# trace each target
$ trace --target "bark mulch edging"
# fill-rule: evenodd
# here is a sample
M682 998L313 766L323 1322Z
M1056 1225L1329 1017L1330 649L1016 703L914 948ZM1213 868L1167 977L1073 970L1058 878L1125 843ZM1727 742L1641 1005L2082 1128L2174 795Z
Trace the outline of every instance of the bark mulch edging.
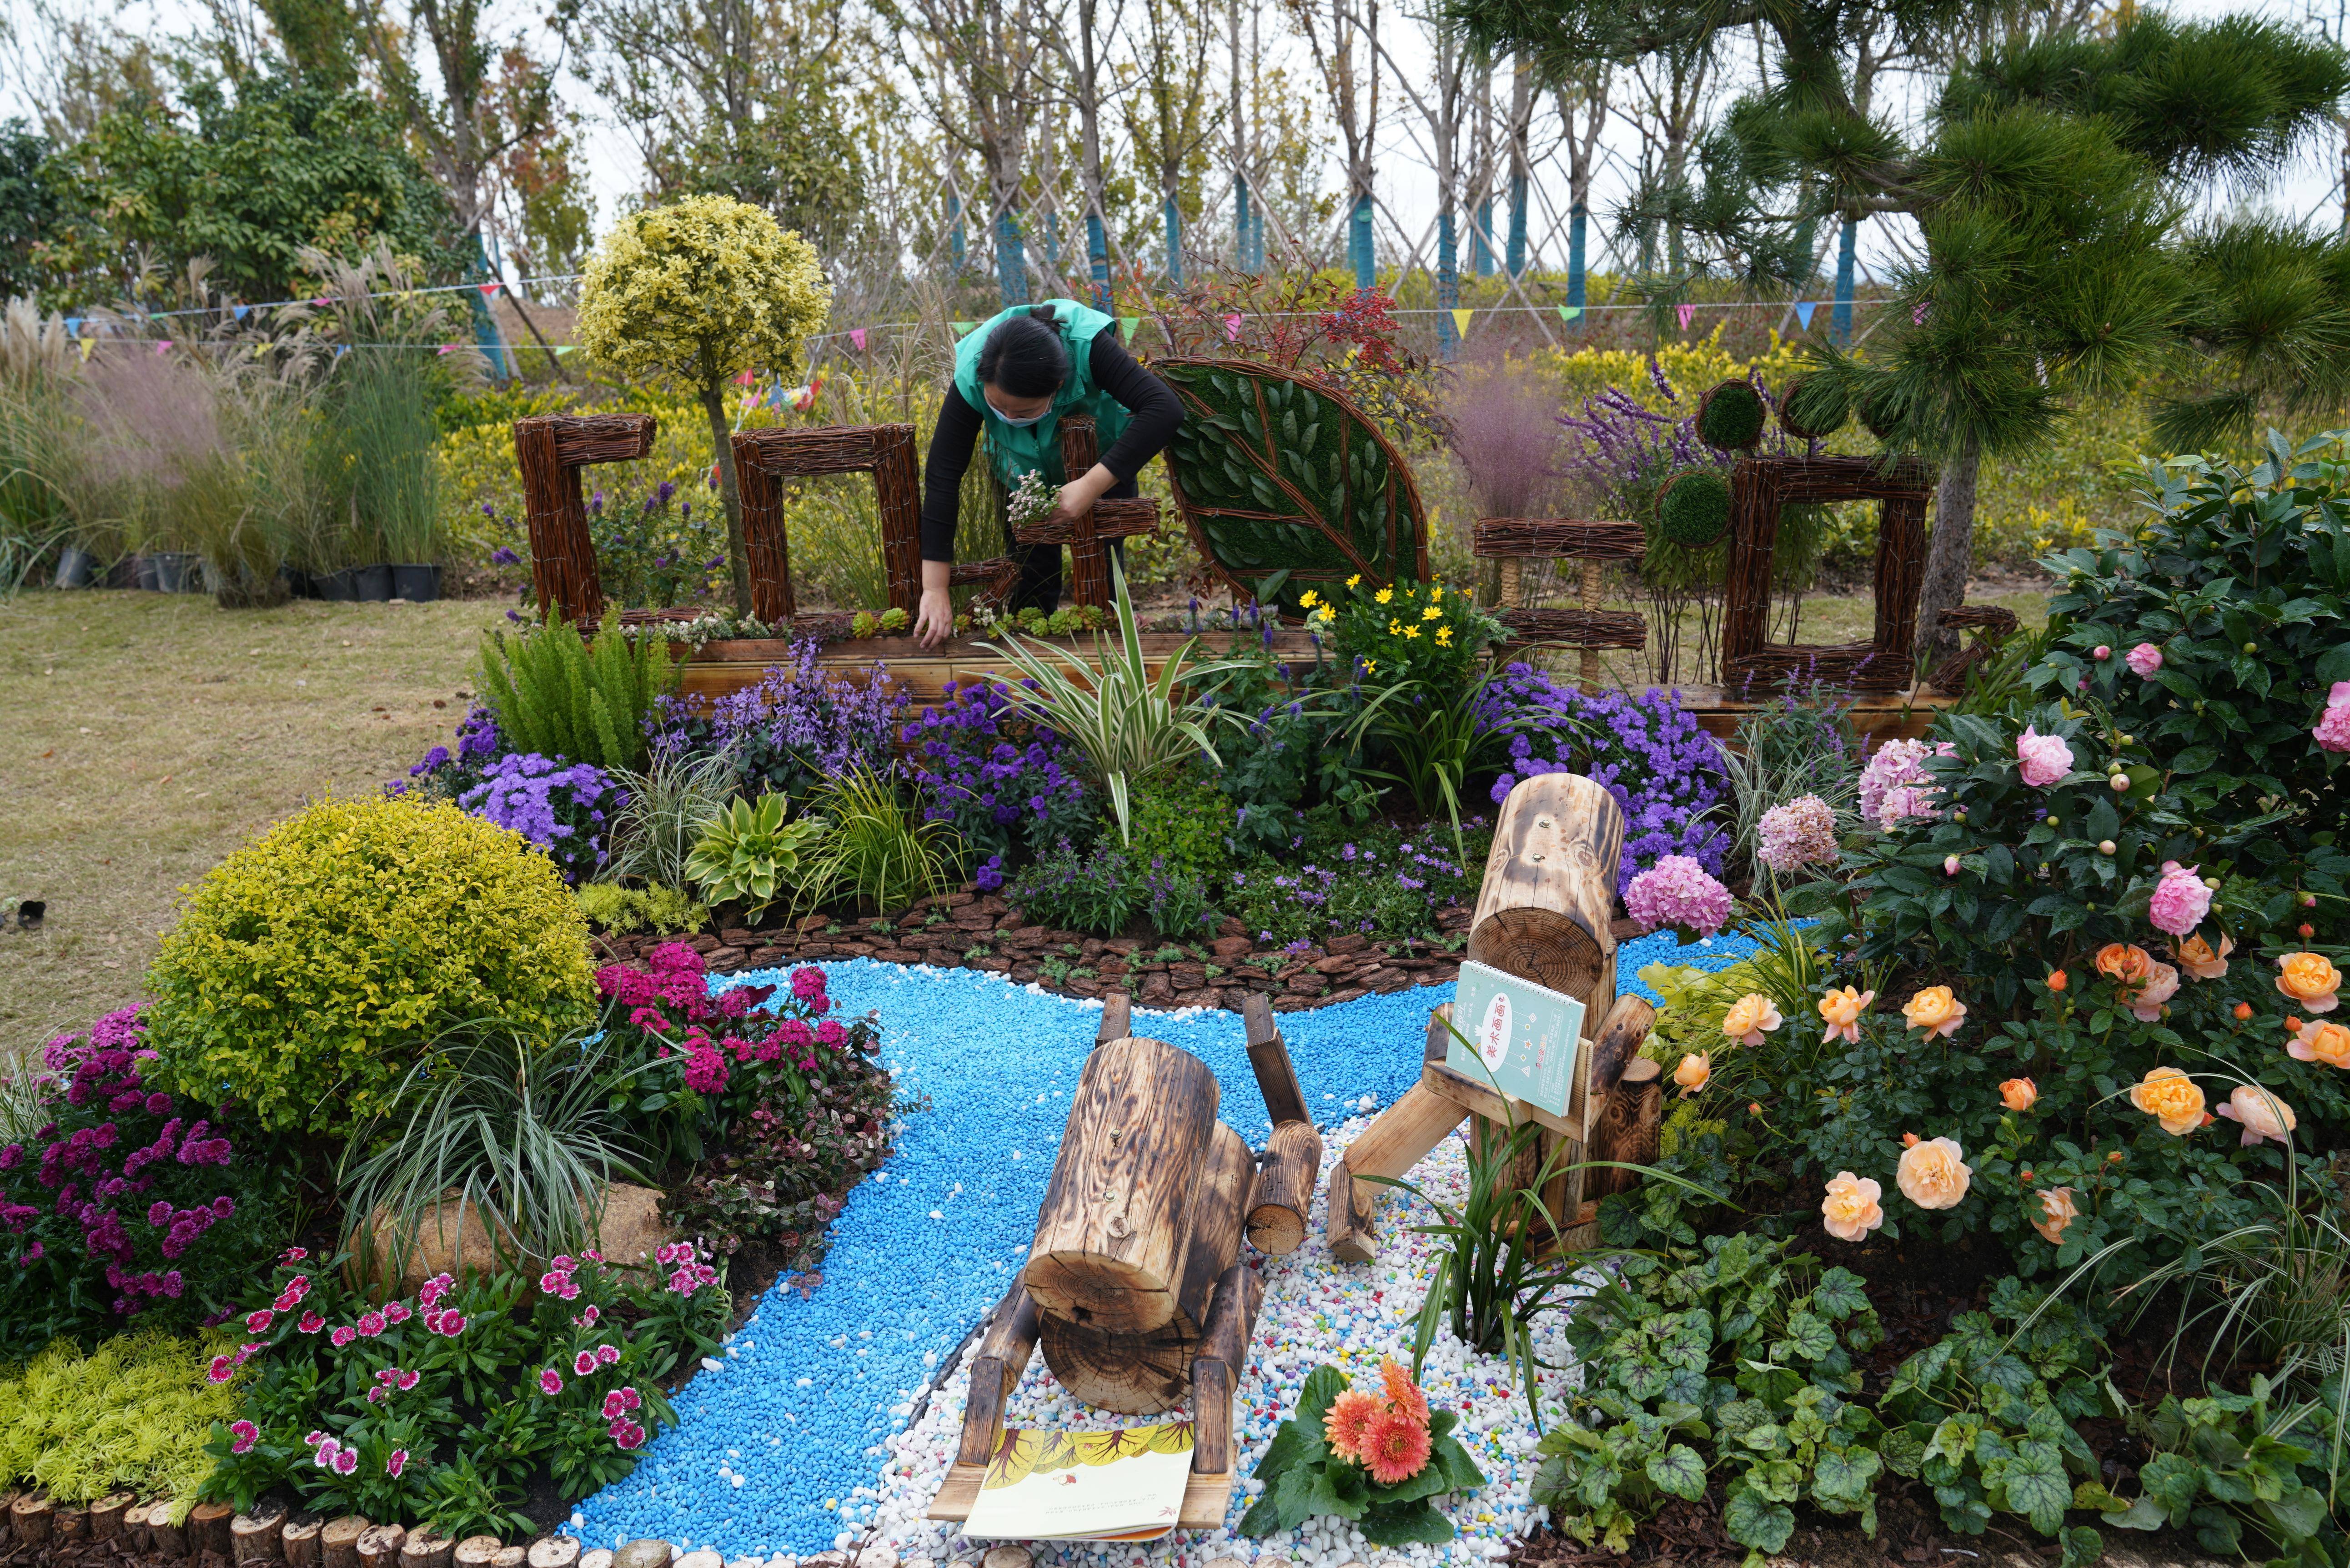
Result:
M1454 980L1472 911L1451 905L1436 916L1443 942L1341 935L1297 952L1254 940L1237 919L1227 919L1215 938L1191 944L1166 944L1132 937L1101 938L1031 924L1020 909L1000 897L966 889L919 901L893 923L807 916L788 926L754 929L738 927L680 937L606 934L594 939L600 961L630 961L665 941L681 940L700 952L712 973L766 969L821 959L868 957L889 962L976 969L1073 997L1095 998L1123 990L1146 1008L1201 1007L1238 1011L1248 992L1267 994L1275 1012L1295 1012Z

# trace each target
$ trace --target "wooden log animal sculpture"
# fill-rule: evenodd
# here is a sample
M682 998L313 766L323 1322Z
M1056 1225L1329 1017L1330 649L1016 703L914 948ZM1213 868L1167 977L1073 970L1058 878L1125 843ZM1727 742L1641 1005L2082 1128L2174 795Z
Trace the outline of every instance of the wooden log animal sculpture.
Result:
M1468 959L1584 1001L1586 1035L1576 1057L1572 1092L1564 1116L1511 1098L1445 1065L1448 1009L1439 1011L1424 1040L1422 1080L1359 1134L1333 1173L1327 1211L1328 1245L1345 1262L1368 1262L1377 1252L1375 1216L1381 1179L1402 1178L1466 1116L1541 1126L1540 1158L1565 1168L1542 1192L1545 1207L1560 1224L1555 1243L1568 1249L1594 1244L1580 1166L1596 1124L1654 1016L1645 1001L1614 997L1615 946L1609 926L1624 827L1620 810L1604 787L1581 775L1556 774L1529 778L1514 787L1502 806L1468 944Z
M1233 1481L1232 1403L1263 1290L1242 1247L1261 1179L1258 1158L1219 1116L1220 1085L1203 1062L1166 1043L1130 1035L1130 1004L1114 993L1077 1085L1025 1266L997 1307L973 1362L959 1454L928 1513L931 1519L965 1520L1003 1433L1009 1398L1038 1345L1055 1378L1082 1402L1132 1415L1157 1415L1191 1398L1195 1432L1192 1473L1178 1528L1221 1527ZM1283 1127L1303 1123L1304 1100L1284 1047L1268 1020L1251 1034L1251 1058L1268 1104L1297 1112ZM1318 1137L1302 1172L1284 1172L1302 1215L1319 1159Z

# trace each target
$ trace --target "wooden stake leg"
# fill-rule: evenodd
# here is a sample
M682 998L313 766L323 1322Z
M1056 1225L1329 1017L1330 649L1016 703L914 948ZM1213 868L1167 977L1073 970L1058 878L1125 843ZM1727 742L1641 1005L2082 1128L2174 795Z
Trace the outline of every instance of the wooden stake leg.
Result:
M1380 1186L1363 1178L1399 1178L1405 1175L1468 1115L1466 1108L1417 1084L1359 1135L1332 1174L1327 1213L1327 1241L1333 1254L1347 1262L1368 1262L1375 1254L1378 1242L1372 1225Z
M994 1320L973 1363L958 1462L983 1466L989 1462L1002 1437L1009 1397L1029 1363L1039 1334L1039 1314L1023 1282L1015 1280L995 1311Z

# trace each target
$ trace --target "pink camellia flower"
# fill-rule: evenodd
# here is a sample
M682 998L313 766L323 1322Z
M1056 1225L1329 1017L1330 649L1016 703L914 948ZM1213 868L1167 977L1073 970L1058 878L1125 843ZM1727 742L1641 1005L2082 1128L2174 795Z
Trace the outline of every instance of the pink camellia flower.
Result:
M2109 645L2099 644L2093 649L2093 656L2095 660L2102 662L2110 659L2112 654L2112 650Z
M583 1350L576 1355L573 1364L575 1375L581 1376L591 1376L597 1369L597 1358L592 1351Z
M2143 679L2149 679L2163 667L2164 656L2158 646L2147 642L2141 642L2131 649L2125 657L2125 661L2130 670Z
M2350 680L2333 683L2324 709L2313 730L2314 737L2322 750L2331 753L2350 752Z
M2217 1107L2216 1116L2239 1122L2242 1128L2241 1145L2247 1147L2269 1139L2289 1147L2291 1134L2297 1128L2297 1117L2290 1106L2275 1095L2255 1085L2240 1085L2231 1091L2229 1100Z
M305 1314L296 1325L299 1332L305 1334L316 1334L325 1327L326 1321L321 1314L314 1310Z
M276 1314L273 1310L265 1308L254 1312L246 1316L245 1324L249 1332L257 1334L268 1332L276 1319Z
M1631 879L1624 893L1627 913L1646 931L1669 926L1690 929L1708 937L1720 931L1731 916L1732 901L1728 889L1692 857L1669 854Z
M234 1375L234 1363L229 1355L216 1355L209 1365L206 1375L209 1382L218 1384L228 1382Z
M259 1428L248 1419L240 1419L230 1426L229 1430L233 1438L232 1454L241 1455L249 1451L256 1444L259 1435Z
M359 1456L356 1449L347 1448L337 1453L332 1461L332 1469L339 1475L349 1475L358 1469Z
M1956 877L1961 868L1961 858L1956 854L1951 854L1945 857L1943 867L1946 876Z
M2184 938L2193 932L2208 914L2211 900L2211 891L2199 876L2199 867L2181 867L2176 860L2165 860L2158 885L2150 898L2148 919L2156 928L2174 937Z
M2165 1004L2176 994L2180 982L2178 971L2171 965L2157 961L2150 964L2147 977L2130 999L2131 1012L2141 1023L2156 1023L2162 1018Z
M2033 787L2043 788L2058 783L2072 772L2074 758L2070 745L2061 736L2042 736L2029 724L2016 741L2016 753L2023 784Z
M559 1395L563 1390L564 1383L559 1372L552 1366L542 1369L537 1380L543 1394L551 1397Z
M409 1457L408 1450L400 1449L393 1450L387 1459L386 1466L387 1473L397 1479L401 1474Z
M620 1357L620 1352L613 1345L608 1343L602 1343L595 1347L594 1355L598 1366L608 1366L617 1364Z
M373 1337L380 1335L387 1328L387 1320L380 1311L370 1311L361 1315L357 1324L358 1332L361 1336Z

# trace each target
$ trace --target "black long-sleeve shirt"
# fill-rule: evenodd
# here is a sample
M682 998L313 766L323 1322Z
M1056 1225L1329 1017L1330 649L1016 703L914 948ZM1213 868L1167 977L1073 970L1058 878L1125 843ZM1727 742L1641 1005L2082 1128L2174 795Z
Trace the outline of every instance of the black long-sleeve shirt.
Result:
M1092 337L1088 361L1093 383L1128 410L1131 417L1120 437L1098 458L1123 483L1132 480L1143 464L1164 449L1182 420L1182 408L1171 389L1136 361L1107 328ZM981 435L984 417L950 384L927 456L920 527L921 557L930 561L952 562L961 483Z

